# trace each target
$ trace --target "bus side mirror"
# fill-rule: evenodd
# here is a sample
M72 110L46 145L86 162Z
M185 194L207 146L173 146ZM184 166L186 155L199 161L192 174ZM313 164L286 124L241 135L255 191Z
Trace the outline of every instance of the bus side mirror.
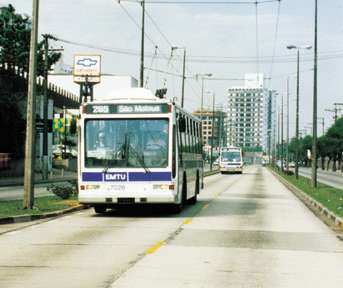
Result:
M185 118L179 118L179 131L181 132L185 132L186 130L186 123Z

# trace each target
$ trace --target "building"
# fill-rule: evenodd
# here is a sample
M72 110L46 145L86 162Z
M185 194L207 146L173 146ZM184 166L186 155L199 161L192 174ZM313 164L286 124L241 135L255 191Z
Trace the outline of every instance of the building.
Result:
M229 145L241 147L246 151L257 152L269 152L274 140L275 135L276 119L275 111L276 103L276 91L270 91L263 87L263 74L247 74L245 80L245 87L233 87L228 90L227 115L227 140Z
M106 99L106 96L112 94L110 93L116 90L121 90L130 88L134 88L138 87L138 80L137 80L131 76L122 76L107 74L101 74L101 82L95 85L93 90L94 92L94 99L102 100ZM79 95L80 93L80 85L74 82L72 74L59 74L55 73L49 75L49 82L55 85L63 87L74 94Z
M212 142L212 131L213 133L213 147L226 146L227 143L226 138L226 120L227 116L225 112L221 110L214 110L214 116L212 110L205 109L203 110L198 110L192 113L200 119L201 119L202 125L202 140L204 146L211 146ZM215 125L212 127L213 120Z

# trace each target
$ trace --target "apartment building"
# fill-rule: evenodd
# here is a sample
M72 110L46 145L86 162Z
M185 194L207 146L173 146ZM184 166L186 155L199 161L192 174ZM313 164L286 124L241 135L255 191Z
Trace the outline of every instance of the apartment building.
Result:
M276 105L276 91L270 91L263 87L263 74L247 74L245 80L245 87L235 87L228 89L227 108L227 140L229 145L241 147L251 151L263 151L268 152L270 147L272 146L276 122L276 116L274 112Z

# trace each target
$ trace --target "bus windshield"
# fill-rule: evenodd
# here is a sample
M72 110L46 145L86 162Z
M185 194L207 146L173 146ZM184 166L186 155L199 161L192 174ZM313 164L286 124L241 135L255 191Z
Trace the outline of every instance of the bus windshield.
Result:
M86 121L85 126L85 167L90 168L123 168L127 167L134 168L164 168L168 166L168 119L91 119Z
M226 162L241 162L241 153L238 151L225 151L227 152L222 152L221 159L221 161Z

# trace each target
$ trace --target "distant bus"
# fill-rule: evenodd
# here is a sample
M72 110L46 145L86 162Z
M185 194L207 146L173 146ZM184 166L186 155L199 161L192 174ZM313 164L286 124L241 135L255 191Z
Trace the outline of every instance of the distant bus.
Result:
M94 207L96 213L104 213L109 208L130 204L171 204L177 211L181 211L186 202L195 204L200 190L203 185L203 166L201 136L200 132L201 124L199 120L171 101L158 98L149 91L141 88L133 88L117 93L113 100L99 101L84 103L81 108L80 129L78 169L79 189L79 201L84 204L88 204Z
M232 172L243 173L243 164L244 166L243 160L242 149L238 147L224 147L220 149L219 162L219 167L222 174Z

